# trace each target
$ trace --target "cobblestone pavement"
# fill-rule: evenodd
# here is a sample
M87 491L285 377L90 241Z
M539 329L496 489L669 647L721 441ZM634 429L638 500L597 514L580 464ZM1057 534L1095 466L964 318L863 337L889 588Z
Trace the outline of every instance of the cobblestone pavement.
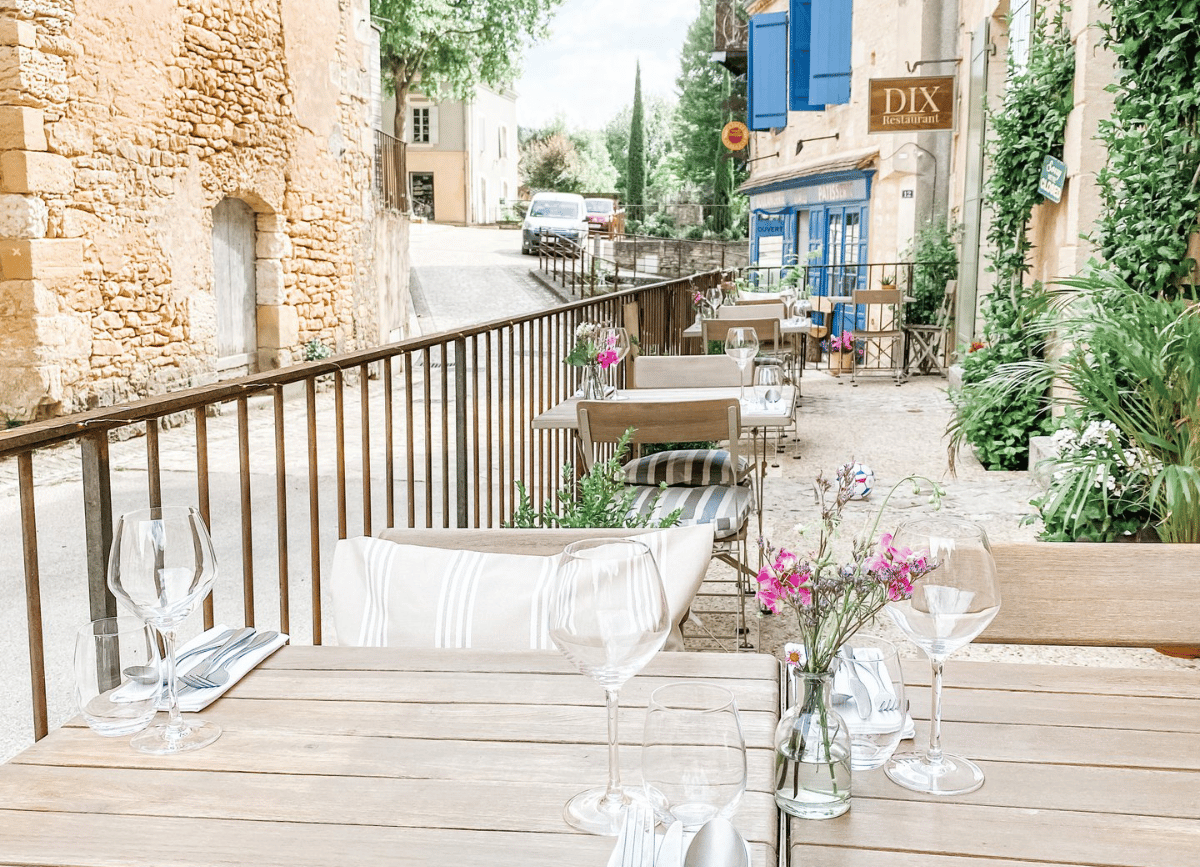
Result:
M811 369L804 371L796 434L780 441L780 450L770 458L764 492L764 535L776 543L796 540L795 525L815 523L819 519L812 483L819 472L831 479L838 465L853 460L866 464L875 472L875 488L869 500L852 503L846 510L846 528L855 532L866 523L890 488L907 474L922 475L941 484L946 490L942 510L983 524L991 541L1035 541L1039 524L1023 521L1035 512L1028 502L1038 489L1028 472L993 472L985 470L969 451L956 455L957 476L950 475L944 432L951 415L944 378L916 376L898 388L887 378L860 378L859 386ZM1200 668L1200 661L1174 659L1149 650L970 645L950 659L976 659L1153 668ZM764 652L781 655L784 642L794 640L794 624L786 615L760 616L752 599L747 605L753 643ZM906 485L890 501L880 527L893 527L907 515L932 508L925 493L914 497ZM894 640L904 655L917 657L922 654L883 616L867 630ZM711 647L714 642L697 639L688 641L692 647ZM756 551L751 550L751 564L757 564Z

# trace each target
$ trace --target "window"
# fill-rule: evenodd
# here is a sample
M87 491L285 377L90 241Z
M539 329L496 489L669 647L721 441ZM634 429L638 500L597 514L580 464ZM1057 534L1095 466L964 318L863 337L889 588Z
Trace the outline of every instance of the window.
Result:
M504 160L507 156L507 126L501 125L498 129L498 157Z
M1009 20L1009 66L1012 73L1017 74L1024 72L1028 63L1032 25L1034 10L1034 0L1013 0Z
M412 134L411 139L412 143L423 144L431 143L430 115L430 111L429 107L414 107L412 110Z

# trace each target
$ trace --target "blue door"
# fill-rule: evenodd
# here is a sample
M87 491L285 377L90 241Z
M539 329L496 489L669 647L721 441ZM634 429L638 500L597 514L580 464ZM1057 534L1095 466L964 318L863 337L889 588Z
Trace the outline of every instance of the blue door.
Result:
M811 260L809 284L813 294L822 295L849 296L854 290L866 288L867 272L866 262L867 254L868 207L864 202L823 206L810 210L808 247ZM833 334L840 334L843 328L863 327L865 323L865 312L855 316L850 304L842 304L837 307L831 330Z

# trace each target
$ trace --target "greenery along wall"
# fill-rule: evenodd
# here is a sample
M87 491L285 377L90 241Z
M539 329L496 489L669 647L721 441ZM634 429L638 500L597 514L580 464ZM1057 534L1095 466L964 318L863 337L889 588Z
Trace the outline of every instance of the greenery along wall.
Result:
M972 445L985 468L1011 470L1025 467L1030 436L1045 432L1044 389L1032 382L1025 388L1000 392L984 387L982 382L1002 364L1041 358L1044 340L1031 325L1041 308L1042 288L1038 282L1026 284L1030 243L1026 231L1034 207L1043 200L1037 189L1042 163L1047 154L1062 159L1067 119L1073 105L1074 50L1064 17L1064 7L1052 15L1039 8L1025 70L1010 69L1004 102L988 114L993 136L989 147L990 171L984 197L992 218L988 234L989 270L995 274L994 288L983 303L984 345L964 357L962 389L954 395L955 415L950 424L951 452L965 441Z
M1109 267L1135 290L1174 298L1180 279L1187 276L1191 267L1185 258L1189 235L1197 230L1197 214L1200 204L1200 0L1104 0L1112 21L1103 26L1105 47L1116 55L1115 105L1111 118L1101 123L1099 132L1108 149L1108 163L1097 176L1105 207L1096 225L1095 240Z

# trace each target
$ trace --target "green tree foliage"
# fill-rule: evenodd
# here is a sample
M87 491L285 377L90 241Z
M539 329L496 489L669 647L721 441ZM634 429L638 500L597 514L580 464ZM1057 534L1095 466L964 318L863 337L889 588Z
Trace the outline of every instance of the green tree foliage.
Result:
M660 95L644 96L644 128L647 175L650 180L647 196L652 201L679 189L675 164L677 160L673 147L676 106L674 100ZM632 104L627 104L609 120L604 129L605 141L610 158L617 171L616 190L623 202L628 201L627 179L629 136L632 117Z
M558 119L542 130L521 129L519 137L520 143L519 171L522 183L534 191L551 190L561 192L610 192L615 189L617 172L608 155L603 133L589 130L568 132L563 119Z
M711 218L712 229L719 233L728 233L733 227L732 203L734 192L734 167L732 159L718 149L715 158L713 208ZM722 93L727 101L730 93L729 73L725 70Z
M937 315L942 303L947 282L957 276L958 258L952 230L944 223L928 222L918 230L908 257L914 262L913 285L909 293L915 300L905 306L905 323L926 325L937 324Z
M646 166L644 116L639 62L636 67L634 93L629 136L627 179L627 216L630 221L640 221L644 214L646 186Z
M1095 237L1103 256L1136 291L1175 296L1178 282L1191 268L1185 257L1190 233L1197 231L1197 215L1200 208L1200 149L1196 143L1200 130L1200 34L1200 0L1104 0L1111 12L1111 22L1103 26L1105 47L1117 57L1117 81L1108 88L1115 93L1113 113L1099 124L1100 137L1107 147L1108 161L1096 178L1105 206L1097 221Z

